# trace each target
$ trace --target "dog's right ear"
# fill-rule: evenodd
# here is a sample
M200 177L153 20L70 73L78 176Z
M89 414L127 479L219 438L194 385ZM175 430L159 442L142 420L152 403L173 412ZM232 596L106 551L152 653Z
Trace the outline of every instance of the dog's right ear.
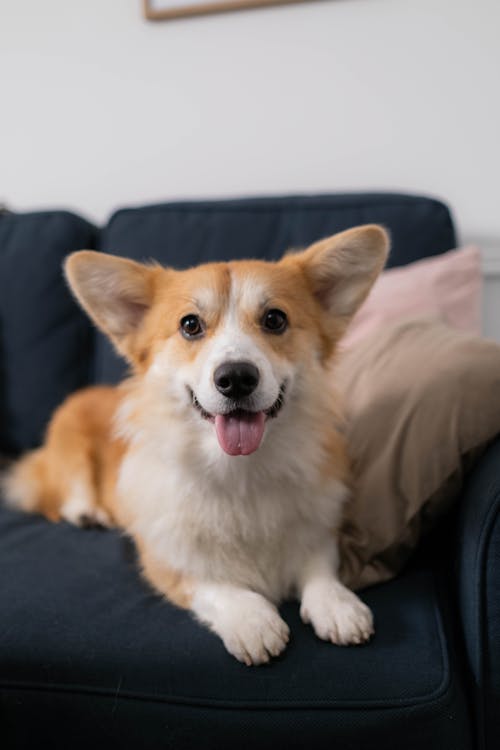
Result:
M87 250L73 252L65 261L64 270L70 288L80 304L99 328L109 336L119 351L127 356L129 348L128 344L130 339L140 326L152 302L154 269L130 260Z

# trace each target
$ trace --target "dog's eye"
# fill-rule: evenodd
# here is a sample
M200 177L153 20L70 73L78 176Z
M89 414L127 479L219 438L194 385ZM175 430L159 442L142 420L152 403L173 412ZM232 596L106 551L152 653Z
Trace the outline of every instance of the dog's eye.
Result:
M188 339L198 338L204 334L204 328L201 319L196 314L190 314L183 317L180 322L180 329L183 336Z
M262 326L267 331L276 334L281 334L286 330L288 323L287 317L285 313L278 309L271 309L265 313L262 322Z

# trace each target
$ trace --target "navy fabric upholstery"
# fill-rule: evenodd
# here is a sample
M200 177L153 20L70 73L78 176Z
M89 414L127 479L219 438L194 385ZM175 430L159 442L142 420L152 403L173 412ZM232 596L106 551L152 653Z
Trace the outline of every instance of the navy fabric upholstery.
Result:
M167 265L183 268L203 262L257 257L277 260L290 248L303 247L325 236L363 223L383 223L392 233L392 249L388 266L401 266L427 256L436 255L452 248L456 241L448 207L437 200L415 196L384 194L352 194L269 198L171 203L119 210L111 218L103 233L102 250L140 260L152 257Z
M88 382L91 343L93 338L89 321L75 304L64 282L61 269L62 260L70 251L94 246L95 230L90 224L70 213L60 211L25 214L9 214L0 216L0 452L13 453L35 446L41 441L44 428L53 410L71 392Z
M363 223L381 223L391 231L392 247L388 266L399 266L449 250L455 246L455 235L449 209L439 201L425 197L385 194L353 194L300 197L266 198L222 201L174 203L121 210L114 214L102 235L100 246L103 251L137 260L153 259L177 268L184 268L203 262L254 257L277 260L290 248L300 248L331 234ZM113 383L122 378L126 369L105 338L98 334L95 381Z
M479 724L484 733L483 740L486 750L497 750L500 739L500 573L500 436L492 445L470 476L462 498L458 540L455 552L458 559L458 581L461 616L469 664L473 674L478 713L481 719Z
M2 597L0 698L10 720L2 726L2 747L32 747L35 736L39 747L64 747L61 737L75 749L90 746L132 748L239 748L312 747L398 748L421 748L470 748L470 725L451 635L431 571L419 564L391 583L367 590L363 596L375 613L377 632L372 642L364 647L343 648L320 642L300 620L296 603L285 604L282 613L291 626L292 640L284 656L268 667L249 669L227 654L220 640L186 614L158 597L139 576L130 542L116 532L93 530L86 531L5 510L0 512L0 589ZM60 721L70 734L61 732Z

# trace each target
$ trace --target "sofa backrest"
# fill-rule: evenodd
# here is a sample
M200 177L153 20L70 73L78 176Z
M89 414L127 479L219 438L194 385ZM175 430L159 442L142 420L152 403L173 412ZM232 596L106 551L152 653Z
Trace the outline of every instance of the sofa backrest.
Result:
M55 211L25 214L1 214L0 219L0 453L13 454L39 444L50 414L68 394L88 383L94 333L85 316L74 302L62 278L61 265L65 256L73 250L95 246L96 229L87 222L68 212Z
M17 452L38 444L51 413L68 393L90 382L113 383L122 378L126 369L105 338L93 329L68 292L61 273L62 259L71 251L87 247L139 260L155 259L166 265L182 268L202 262L254 257L277 260L287 249L303 247L320 238L362 223L382 223L391 231L392 249L388 265L401 265L446 251L455 246L455 234L449 210L443 203L429 198L394 194L352 194L173 203L117 211L100 233L86 221L66 212L9 215L0 217L0 452Z

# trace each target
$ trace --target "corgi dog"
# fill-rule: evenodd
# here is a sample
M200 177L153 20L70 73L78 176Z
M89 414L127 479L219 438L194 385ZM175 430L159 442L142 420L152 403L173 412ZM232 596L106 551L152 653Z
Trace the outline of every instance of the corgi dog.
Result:
M228 652L246 665L263 664L284 651L290 631L277 609L280 601L291 596L300 600L300 614L320 638L341 645L365 643L373 633L373 617L367 606L339 580L339 556L336 534L349 493L350 472L332 366L338 342L386 262L389 240L384 228L368 224L331 236L275 262L255 260L211 263L181 271L90 251L75 251L65 262L66 278L77 301L131 365L131 376L117 387L92 386L69 397L54 413L43 445L15 463L6 480L6 494L13 506L84 526L90 523L123 528L135 541L143 574L156 590L180 607L186 608L221 638Z

